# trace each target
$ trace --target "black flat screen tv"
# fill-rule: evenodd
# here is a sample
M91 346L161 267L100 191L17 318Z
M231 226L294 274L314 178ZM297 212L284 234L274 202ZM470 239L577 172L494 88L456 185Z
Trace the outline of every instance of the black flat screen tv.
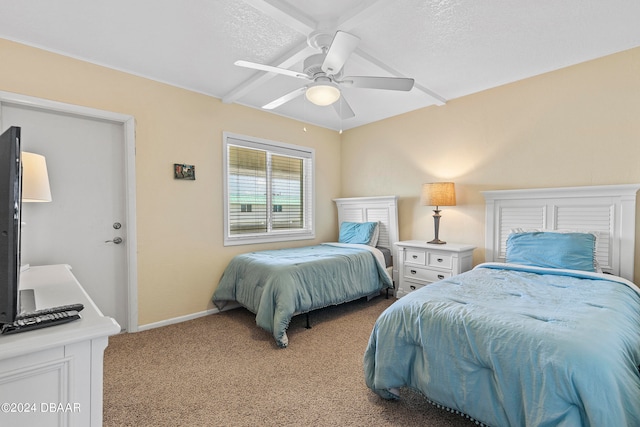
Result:
M20 236L21 218L22 171L20 141L20 127L11 127L0 135L0 323L10 323L14 321L19 309L19 286L21 259L21 241Z

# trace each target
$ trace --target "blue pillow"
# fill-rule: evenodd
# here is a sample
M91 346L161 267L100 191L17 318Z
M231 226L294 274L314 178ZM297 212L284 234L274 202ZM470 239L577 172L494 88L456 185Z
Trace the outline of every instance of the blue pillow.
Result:
M339 243L362 244L371 245L376 243L373 242L378 226L378 222L366 222L362 223L350 222L344 222L340 224Z
M510 234L506 243L506 262L538 267L568 269L595 272L594 255L596 241L594 235L589 233L565 233L543 232L526 232Z

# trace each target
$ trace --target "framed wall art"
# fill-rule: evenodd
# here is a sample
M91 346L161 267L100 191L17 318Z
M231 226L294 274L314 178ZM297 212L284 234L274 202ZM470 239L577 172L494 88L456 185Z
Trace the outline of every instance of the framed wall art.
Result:
M179 164L174 164L174 178L177 179L191 180L195 180L195 165Z

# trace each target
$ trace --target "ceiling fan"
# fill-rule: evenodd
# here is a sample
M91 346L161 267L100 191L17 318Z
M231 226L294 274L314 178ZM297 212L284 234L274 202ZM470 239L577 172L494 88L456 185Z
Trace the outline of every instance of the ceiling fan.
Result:
M358 37L343 31L337 31L333 37L329 34L322 32L313 32L308 37L308 45L321 51L321 53L312 55L305 59L303 72L241 60L236 61L234 65L288 76L310 81L307 85L286 94L263 106L264 109L274 109L304 94L310 102L320 106L325 106L333 104L334 108L343 120L356 116L343 96L341 101L336 103L341 97L340 86L359 88L407 91L412 90L415 79L394 77L354 76L343 77L343 66L360 41Z

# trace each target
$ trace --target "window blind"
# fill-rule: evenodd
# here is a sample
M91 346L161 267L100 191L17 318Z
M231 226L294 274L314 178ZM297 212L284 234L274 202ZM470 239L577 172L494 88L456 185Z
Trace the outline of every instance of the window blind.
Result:
M266 152L257 150L230 145L228 155L229 221L231 234L260 233L267 231L266 195L267 191L267 160Z

